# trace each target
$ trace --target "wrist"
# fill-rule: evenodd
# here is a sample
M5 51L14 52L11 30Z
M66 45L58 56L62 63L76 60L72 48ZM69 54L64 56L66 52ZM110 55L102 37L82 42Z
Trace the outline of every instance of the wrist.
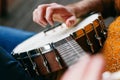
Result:
M67 7L71 8L72 12L74 13L76 17L79 17L87 14L88 13L89 13L93 11L101 11L102 9L102 1L100 0L81 0L80 2L69 5L67 5Z
M80 2L71 4L66 6L66 7L70 9L73 14L77 17L79 17L86 14L87 10L89 12L87 7L85 6L86 4L86 2L82 0Z

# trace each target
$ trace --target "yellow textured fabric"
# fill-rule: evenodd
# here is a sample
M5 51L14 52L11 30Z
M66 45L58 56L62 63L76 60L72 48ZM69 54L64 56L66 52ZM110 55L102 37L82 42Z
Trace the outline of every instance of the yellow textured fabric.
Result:
M117 18L116 19L114 22L112 22L108 29L108 33L107 38L104 45L102 50L101 51L103 55L105 58L106 62L106 66L105 70L107 71L114 72L120 70L120 16Z

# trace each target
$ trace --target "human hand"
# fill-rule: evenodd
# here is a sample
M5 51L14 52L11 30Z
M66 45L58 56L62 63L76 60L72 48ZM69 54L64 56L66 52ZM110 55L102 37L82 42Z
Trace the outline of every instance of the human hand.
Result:
M39 24L44 27L45 26L49 23L51 25L55 24L54 23L54 21L62 22L66 23L66 24L68 27L74 25L76 22L76 17L73 10L71 10L73 9L67 6L64 6L56 3L52 3L50 4L44 4L40 5L34 10L33 15L33 21Z
M60 80L101 80L102 79L102 75L105 63L103 57L100 56L102 55L98 55L92 56L93 57L86 55L88 56L83 57L85 58L80 59L80 61L79 61L74 65L69 68L68 69L65 73Z

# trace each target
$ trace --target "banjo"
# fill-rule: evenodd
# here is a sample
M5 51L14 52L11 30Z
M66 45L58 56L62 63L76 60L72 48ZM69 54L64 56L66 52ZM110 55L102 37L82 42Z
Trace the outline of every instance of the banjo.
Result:
M100 13L94 13L82 19L73 27L68 28L64 23L59 25L59 26L41 32L26 40L17 46L16 47L13 51L12 54L18 61L20 61L23 67L26 71L28 73L32 76L35 75L46 75L63 69L68 67L72 65L81 57L87 53L85 52L91 52L89 53L93 54L100 50L101 46L102 47L104 42L106 38L106 31L104 23Z

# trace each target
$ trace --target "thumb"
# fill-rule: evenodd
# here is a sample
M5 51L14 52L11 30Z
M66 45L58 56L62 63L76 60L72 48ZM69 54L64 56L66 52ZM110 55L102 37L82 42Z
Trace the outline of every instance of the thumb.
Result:
M77 20L75 16L72 16L68 18L65 22L67 26L67 27L71 27L75 25L77 22Z

